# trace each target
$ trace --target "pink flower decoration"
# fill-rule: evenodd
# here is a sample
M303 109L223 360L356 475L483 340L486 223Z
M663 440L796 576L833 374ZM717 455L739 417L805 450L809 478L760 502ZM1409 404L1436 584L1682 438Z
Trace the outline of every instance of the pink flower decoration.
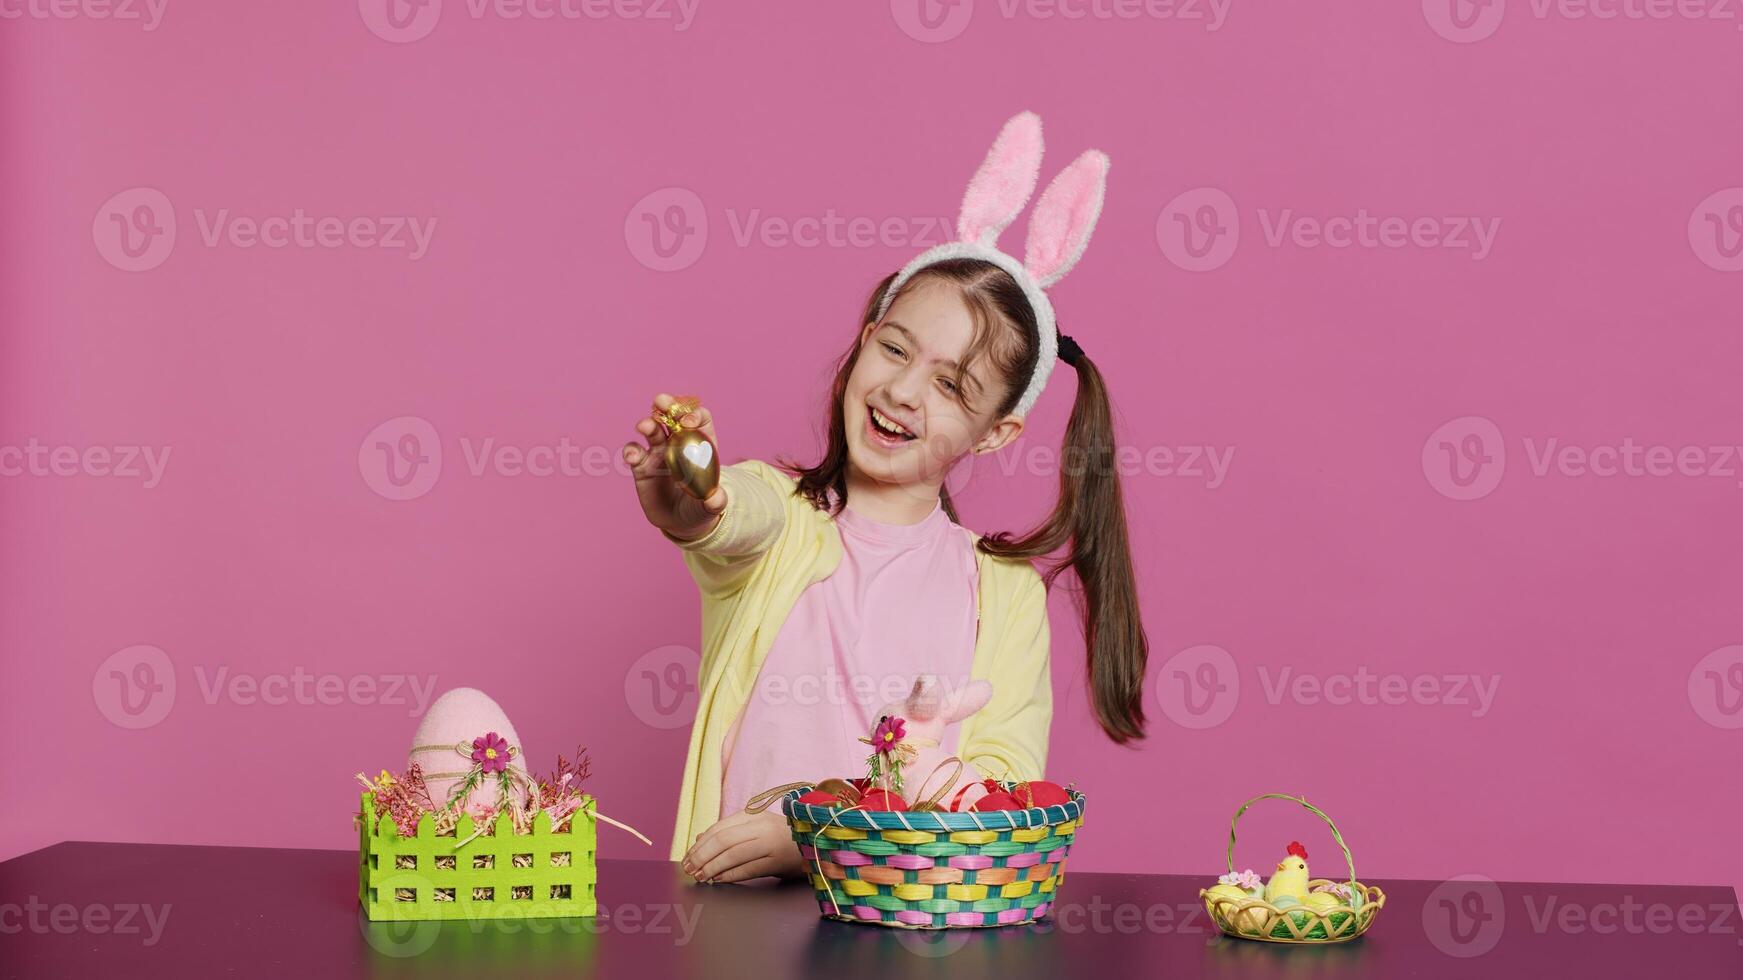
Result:
M885 755L892 753L905 736L905 720L899 717L883 716L880 720L873 734L872 742L875 752Z
M479 764L485 774L499 773L505 770L510 757L509 746L505 739L494 732L490 732L483 736L474 739L471 759L475 764Z

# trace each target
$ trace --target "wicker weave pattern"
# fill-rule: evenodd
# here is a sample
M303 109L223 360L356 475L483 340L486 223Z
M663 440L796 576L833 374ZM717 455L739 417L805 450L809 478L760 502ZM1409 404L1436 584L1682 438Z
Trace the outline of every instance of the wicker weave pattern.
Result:
M1083 800L1079 793L1065 806L981 813L840 811L795 802L803 790L795 790L781 801L825 917L918 929L997 926L1038 920L1050 909L1064 878L1065 861L1082 820Z

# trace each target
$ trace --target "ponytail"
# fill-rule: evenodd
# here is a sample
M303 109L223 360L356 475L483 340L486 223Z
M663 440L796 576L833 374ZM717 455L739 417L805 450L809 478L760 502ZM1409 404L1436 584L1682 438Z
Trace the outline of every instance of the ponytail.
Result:
M1048 555L1070 542L1070 554L1043 573L1044 585L1049 586L1069 566L1082 586L1074 604L1084 625L1092 705L1101 728L1113 741L1123 744L1144 737L1143 685L1149 645L1141 621L1122 493L1115 461L1116 450L1110 404L1103 378L1089 358L1080 354L1073 359L1079 382L1062 449L1059 500L1048 520L1022 538L1013 541L1008 531L982 537L981 550L994 557L1031 559Z

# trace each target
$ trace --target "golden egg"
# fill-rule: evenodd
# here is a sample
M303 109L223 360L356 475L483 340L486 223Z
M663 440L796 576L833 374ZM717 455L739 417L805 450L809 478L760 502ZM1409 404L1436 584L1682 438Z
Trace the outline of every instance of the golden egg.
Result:
M706 499L719 484L719 461L715 446L700 430L688 428L681 428L671 435L666 444L666 464L671 475L688 494L699 500Z
M1261 901L1237 885L1217 884L1205 890L1204 899L1208 910L1217 911L1220 903L1220 912L1229 925L1240 931L1256 935L1263 927L1267 913L1262 907L1238 912L1240 904Z

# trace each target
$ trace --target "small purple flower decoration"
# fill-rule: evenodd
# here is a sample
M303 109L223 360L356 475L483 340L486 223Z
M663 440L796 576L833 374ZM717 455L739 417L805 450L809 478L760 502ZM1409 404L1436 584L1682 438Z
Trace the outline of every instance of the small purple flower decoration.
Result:
M494 732L490 732L473 740L473 750L471 758L474 763L480 765L483 773L492 774L504 771L510 758L509 747L505 739Z
M875 752L886 756L892 753L905 736L905 722L901 717L883 716L873 732L872 742Z
M1241 872L1232 872L1219 876L1218 884L1232 885L1250 892L1257 890L1263 886L1263 880L1252 868Z

